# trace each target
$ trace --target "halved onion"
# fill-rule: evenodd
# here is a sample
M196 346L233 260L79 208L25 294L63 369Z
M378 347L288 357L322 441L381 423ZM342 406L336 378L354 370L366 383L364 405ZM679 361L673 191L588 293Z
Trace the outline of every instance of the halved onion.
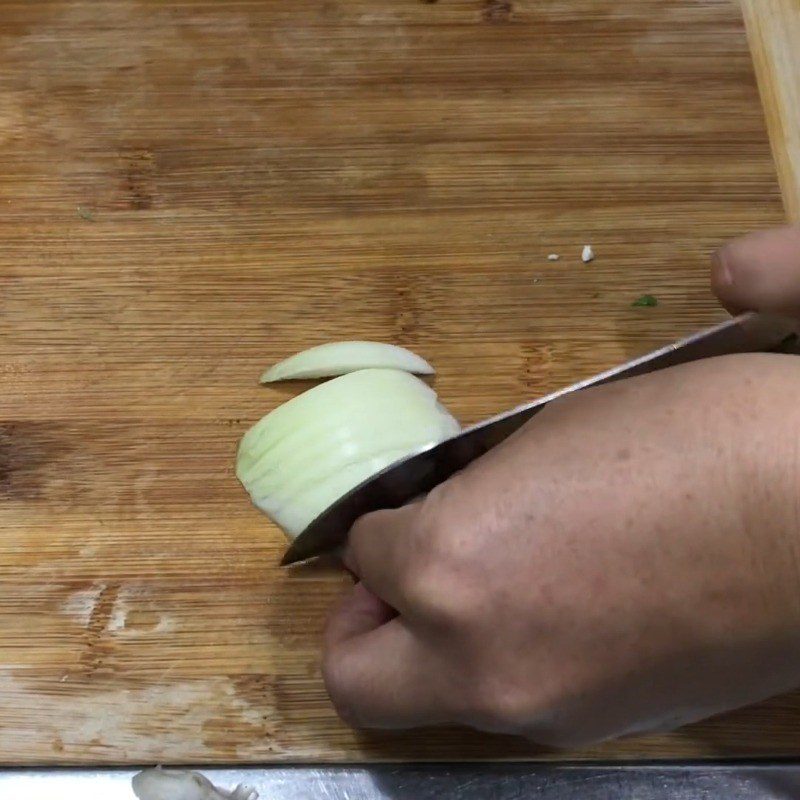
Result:
M359 370L371 368L381 368L396 369L414 374L429 375L435 373L430 364L418 355L402 347L390 344L365 341L344 341L322 344L298 353L282 361L265 371L260 378L261 383L275 382L284 380L307 379L340 376Z
M238 452L236 473L255 505L263 511L293 539L316 517L351 489L391 464L410 455L432 447L461 431L458 422L438 401L435 391L413 375L394 369L363 369L340 377L315 387L282 405L256 423L243 437Z

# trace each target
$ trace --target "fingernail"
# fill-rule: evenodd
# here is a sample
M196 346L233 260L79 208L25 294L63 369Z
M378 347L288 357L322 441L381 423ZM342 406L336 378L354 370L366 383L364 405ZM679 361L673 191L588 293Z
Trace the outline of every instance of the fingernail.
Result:
M724 248L713 253L711 257L713 271L717 285L722 286L732 286L734 281L732 272L726 256Z

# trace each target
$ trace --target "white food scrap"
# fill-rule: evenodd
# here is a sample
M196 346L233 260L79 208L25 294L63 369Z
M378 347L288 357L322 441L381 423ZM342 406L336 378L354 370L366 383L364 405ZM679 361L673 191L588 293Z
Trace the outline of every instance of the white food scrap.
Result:
M246 786L238 786L230 792L216 788L208 779L196 772L158 768L143 771L133 777L133 792L139 800L258 800L258 792Z
M582 251L581 259L584 263L588 263L594 260L595 256L594 250L591 245L585 245Z
M560 259L560 255L555 253L552 253L548 255L548 261L550 261L554 262L559 260Z

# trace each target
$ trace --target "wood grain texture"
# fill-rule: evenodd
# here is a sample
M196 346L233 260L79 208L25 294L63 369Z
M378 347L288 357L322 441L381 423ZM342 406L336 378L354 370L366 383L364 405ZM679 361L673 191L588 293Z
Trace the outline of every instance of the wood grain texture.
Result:
M764 103L764 107L788 216L792 221L800 222L800 0L741 0L743 8L754 62Z
M97 0L90 2L0 1L0 762L92 762L507 758L547 756L519 741L454 731L392 735L352 733L336 721L319 679L318 640L325 613L346 583L324 567L280 571L283 538L248 503L232 472L236 442L249 424L298 389L258 387L262 367L307 345L338 338L369 338L409 345L437 365L439 393L468 423L597 371L720 318L707 286L707 254L729 236L778 223L784 215L740 13L730 0L295 0ZM617 757L797 752L800 702L793 696L666 737L630 740L579 755ZM643 292L658 296L657 308L630 307ZM578 259L585 242L598 253L590 266Z

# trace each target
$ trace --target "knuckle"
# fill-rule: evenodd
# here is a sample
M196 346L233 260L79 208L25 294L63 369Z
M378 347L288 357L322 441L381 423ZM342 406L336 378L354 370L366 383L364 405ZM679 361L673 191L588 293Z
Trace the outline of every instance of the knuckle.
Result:
M365 536L369 536L379 524L380 511L373 511L358 517L349 530L349 538L351 542L357 541Z
M474 652L468 656L474 666L471 672L468 690L465 694L466 713L475 726L491 732L520 735L542 742L534 732L555 733L560 723L559 705L556 697L543 686L543 681L533 679L528 670L517 671L488 654Z
M354 727L358 725L358 718L355 701L356 694L352 691L350 677L345 660L334 652L328 652L323 655L322 666L322 673L323 681L331 702L338 716L347 724Z
M429 495L416 508L411 525L403 529L403 544L391 551L394 560L391 569L393 583L405 603L403 610L429 620L457 620L459 611L475 592L474 583L468 580L469 556L459 546L460 533L447 509ZM368 541L384 539L387 533L383 514L398 513L390 511L378 511L362 516L351 529L344 564L358 575L361 570L360 557L366 553Z
M421 610L428 607L435 595L435 568L428 563L422 562L415 558L407 566L398 579L401 591L411 607L417 610Z
M474 582L469 580L470 558L457 545L456 534L450 521L438 514L426 515L418 529L402 574L399 579L401 590L413 609L427 617L456 623L478 593Z
M423 506L423 511L420 518L418 547L429 560L446 561L454 552L457 538L454 524L450 515L444 512L441 505L431 500L428 505Z
M539 745L559 750L583 748L597 744L608 738L593 724L563 705L557 696L538 689L532 689L527 681L510 679L484 668L482 675L473 680L473 690L467 697L468 706L466 713L470 724L488 732L520 735Z
M481 676L472 681L472 688L466 698L468 705L466 713L472 725L491 732L518 734L524 732L529 725L534 714L530 697L527 692L521 691L517 687L490 676Z
M380 531L380 512L372 512L362 516L355 521L349 530L344 549L343 560L348 569L358 573L359 569L359 555L365 544L374 536L376 530Z
M409 551L398 577L399 588L412 607L419 611L427 609L434 605L440 592L447 568L447 559L445 554L440 551L435 540L426 529L421 529L410 544Z
M417 616L432 622L440 622L455 626L458 621L458 604L456 600L456 587L448 572L447 565L437 561L421 561L409 568L400 580L401 590L406 600L408 609Z

